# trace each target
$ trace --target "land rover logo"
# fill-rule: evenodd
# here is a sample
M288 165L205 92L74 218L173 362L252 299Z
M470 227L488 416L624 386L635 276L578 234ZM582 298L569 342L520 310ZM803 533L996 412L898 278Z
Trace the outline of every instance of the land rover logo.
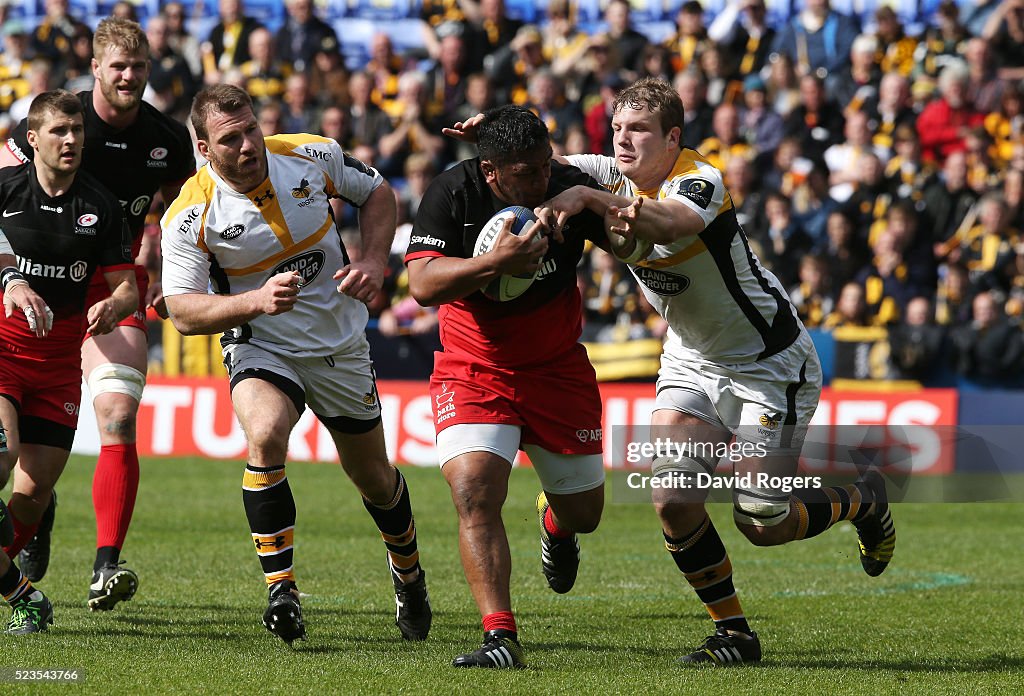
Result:
M678 295L685 291L690 286L690 279L686 276L666 272L642 267L635 267L634 270L638 280L656 294L664 296L673 296Z
M319 250L313 250L291 258L283 262L273 270L271 275L293 271L299 273L302 278L304 285L308 285L318 275L325 265L325 255L323 251Z
M230 226L221 232L220 234L223 239L228 240L235 238L241 235L244 230L244 226L240 224L236 224Z

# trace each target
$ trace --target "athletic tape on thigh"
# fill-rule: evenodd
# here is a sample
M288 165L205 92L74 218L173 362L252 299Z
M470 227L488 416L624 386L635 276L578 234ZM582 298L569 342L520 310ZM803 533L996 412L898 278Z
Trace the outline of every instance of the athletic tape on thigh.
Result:
M717 468L719 457L715 456L711 457L700 456L696 453L693 443L680 443L679 451L656 458L652 461L652 473L656 476L669 473L704 474L712 475Z
M146 378L143 373L129 366L113 363L108 363L97 366L88 376L88 384L93 400L101 393L118 393L128 395L140 402L145 384Z
M762 490L737 490L734 497L734 518L737 523L763 527L771 527L779 524L785 520L789 512L789 496L773 495Z

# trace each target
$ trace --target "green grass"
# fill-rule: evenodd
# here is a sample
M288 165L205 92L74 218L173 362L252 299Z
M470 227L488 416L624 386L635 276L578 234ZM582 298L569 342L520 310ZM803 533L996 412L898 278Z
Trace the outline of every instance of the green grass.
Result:
M457 671L449 666L452 656L478 645L482 630L458 561L455 517L444 481L436 470L407 468L435 616L430 640L414 645L401 640L393 623L394 604L381 543L354 490L335 465L289 465L290 482L299 506L295 559L310 639L291 651L259 624L266 594L241 506L241 464L190 459L144 461L142 487L125 555L142 579L138 596L109 614L92 614L84 607L94 542L90 488L91 460L74 456L62 479L51 572L40 585L55 603L56 623L48 633L22 638L0 636L0 668L84 668L87 680L77 687L32 685L31 690L108 694L426 693L647 694L860 693L1020 693L1024 688L1024 655L1020 604L1024 594L1020 504L901 504L895 509L899 540L895 562L881 578L870 579L859 570L852 527L845 524L821 537L782 548L754 549L733 529L728 505L713 505L712 514L732 556L738 588L765 649L765 664L757 668L684 670L674 660L710 632L711 623L663 549L656 519L650 506L609 503L599 532L583 540L583 562L576 589L565 597L550 593L540 573L533 501L538 482L531 471L514 471L505 516L513 553L513 600L531 668L520 672ZM29 689L3 684L4 692Z

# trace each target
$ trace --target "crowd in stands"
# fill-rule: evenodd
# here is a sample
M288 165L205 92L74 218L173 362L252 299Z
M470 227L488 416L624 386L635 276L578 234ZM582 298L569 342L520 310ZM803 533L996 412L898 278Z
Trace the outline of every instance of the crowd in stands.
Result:
M574 0L539 0L530 24L512 16L503 0L422 0L414 9L422 35L401 51L386 30L373 34L362 53L346 50L346 38L314 0L288 0L274 23L248 16L243 0L219 0L217 20L196 36L192 4L166 2L151 8L120 0L108 12L141 19L151 43L153 65L147 101L185 121L192 95L205 84L227 82L244 86L256 101L263 133L313 131L335 139L354 156L377 167L395 186L401 210L387 295L372 310L385 335L436 331L433 311L419 307L408 294L401 260L418 202L433 176L460 158L476 156L473 147L441 136L442 127L504 102L529 106L548 124L557 153L612 153L609 109L618 91L638 77L653 75L672 81L685 106L684 146L698 150L723 172L738 215L756 255L784 282L807 328L834 331L847 327L882 327L890 340L889 376L922 380L945 368L977 382L1007 383L1024 371L1024 86L1024 0L913 2L913 17L879 1L868 14L848 15L825 0L765 4L765 0L716 0L713 17L698 0L674 4L674 29L667 39L634 22L629 0L604 1L599 20L582 23ZM6 129L19 122L34 94L58 86L91 89L89 17L76 17L67 0L45 0L45 16L26 22L4 4L0 64L0 125ZM585 305L585 340L612 343L662 335L666 329L623 266L595 248L578 274ZM338 208L340 220L354 228L354 211ZM358 254L358 237L348 234L349 250Z

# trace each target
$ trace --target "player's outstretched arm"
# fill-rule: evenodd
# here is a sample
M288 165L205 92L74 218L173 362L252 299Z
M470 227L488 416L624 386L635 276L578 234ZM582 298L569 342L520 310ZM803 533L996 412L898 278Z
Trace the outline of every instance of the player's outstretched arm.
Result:
M415 259L408 262L409 284L411 295L423 306L436 306L454 301L470 295L501 275L532 273L539 267L548 249L548 240L542 233L545 225L541 222L535 222L519 236L510 232L515 218L509 217L498 236L493 249L487 253L470 258L436 256Z
M371 303L382 287L386 267L397 224L397 207L393 190L386 182L375 188L359 211L359 224L361 236L362 253L360 259L340 269L332 277L339 282L337 291L365 303Z
M261 315L275 316L291 310L297 302L302 283L301 275L293 271L273 275L261 288L236 295L216 295L197 293L186 293L167 296L166 301L171 320L177 330L184 335L215 334L234 328Z

